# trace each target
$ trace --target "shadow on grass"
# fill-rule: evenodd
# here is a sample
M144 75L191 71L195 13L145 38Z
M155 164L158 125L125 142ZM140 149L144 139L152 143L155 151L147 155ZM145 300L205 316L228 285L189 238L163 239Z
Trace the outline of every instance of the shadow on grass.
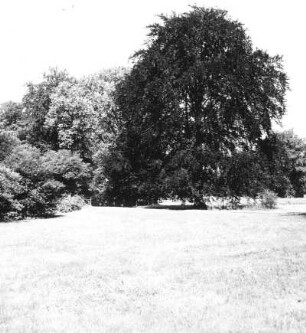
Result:
M143 208L148 209L153 209L170 210L209 210L207 209L209 208L205 207L190 205L160 205L156 204L158 205L151 205L143 207Z
M254 208L253 206L243 205L241 204L234 207L226 206L214 206L206 205L208 206L188 205L179 205L181 204L175 205L177 204L171 205L159 205L158 204L154 205L144 206L143 208L147 209L151 209L172 210L195 210L208 211L206 210L213 211L221 211L219 210L226 211L240 211L246 209L254 209L259 210L259 208L258 207Z
M283 215L288 216L296 216L305 217L306 219L306 212L289 212Z
M58 213L57 214L50 216L41 217L35 218L33 219L54 219L59 218L64 216L64 214Z
M64 216L64 214L54 214L56 215L49 216L33 217L29 217L21 219L2 220L0 220L0 224L17 223L23 223L31 221L40 220L53 220Z

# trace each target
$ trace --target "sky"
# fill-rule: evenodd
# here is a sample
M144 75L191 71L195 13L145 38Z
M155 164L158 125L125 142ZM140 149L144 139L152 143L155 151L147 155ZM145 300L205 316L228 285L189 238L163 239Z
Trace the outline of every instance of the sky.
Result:
M230 17L243 23L255 47L266 50L271 55L283 55L285 72L289 75L290 90L287 94L287 113L283 119L283 129L292 129L300 136L306 138L306 111L304 103L305 94L304 83L306 76L306 45L305 40L306 24L303 0L196 0L192 1L182 0L46 0L0 0L0 104L10 100L19 102L26 90L25 84L30 81L39 82L49 67L56 67L67 70L70 74L79 77L97 72L110 67L131 65L129 58L136 51L143 47L148 31L147 26L158 21L158 14L182 13L190 10L189 5L219 8L227 10Z

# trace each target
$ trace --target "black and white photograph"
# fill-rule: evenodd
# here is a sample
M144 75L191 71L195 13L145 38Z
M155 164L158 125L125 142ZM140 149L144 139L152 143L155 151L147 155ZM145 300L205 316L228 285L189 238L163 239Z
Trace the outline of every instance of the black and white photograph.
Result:
M153 0L0 0L0 317L0 333L306 333L306 79L305 8L302 0Z

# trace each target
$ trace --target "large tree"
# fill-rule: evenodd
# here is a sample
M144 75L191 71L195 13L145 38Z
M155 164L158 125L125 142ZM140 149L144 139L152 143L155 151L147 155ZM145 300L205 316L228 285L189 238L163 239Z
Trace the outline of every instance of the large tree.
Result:
M52 102L52 96L59 85L64 82L73 84L76 80L70 76L66 71L61 71L56 68L50 68L49 72L44 74L43 81L39 83L35 84L30 81L27 85L27 91L23 98L22 104L23 104L25 112L25 117L27 125L26 136L28 142L33 145L44 150L49 149L59 149L58 134L53 128L46 127L46 118L49 112Z
M197 203L202 202L205 195L222 195L235 192L222 177L228 167L224 161L238 152L255 150L258 143L262 138L271 134L273 121L279 121L285 112L285 94L287 87L287 77L283 71L281 57L277 56L272 57L264 51L254 48L242 24L229 18L226 11L193 7L191 11L182 15L160 16L161 22L150 26L149 40L145 49L136 53L134 57L134 65L130 73L117 88L117 103L122 122L123 129L118 139L116 148L108 166L108 189L109 197L122 203L134 203L138 200L155 201L159 198L169 196L190 199Z
M101 146L106 146L112 141L118 130L116 124L114 111L113 92L116 84L122 77L126 70L123 68L113 68L115 69L106 70L94 75L86 77L74 82L63 81L55 88L53 93L50 98L50 106L45 118L44 126L50 133L57 133L57 140L59 148L66 149L79 152L82 158L87 161L92 162L94 154L100 150Z
M23 99L24 115L27 124L26 137L29 143L43 150L53 149L51 150L67 149L79 153L82 158L87 162L92 162L94 154L103 146L107 147L114 138L118 132L116 116L113 111L114 109L113 92L115 88L115 84L125 75L126 69L122 68L116 68L103 71L97 74L88 76L78 80L68 75L67 71L61 71L52 68L45 74L42 82L36 84L32 83L28 83L28 89Z

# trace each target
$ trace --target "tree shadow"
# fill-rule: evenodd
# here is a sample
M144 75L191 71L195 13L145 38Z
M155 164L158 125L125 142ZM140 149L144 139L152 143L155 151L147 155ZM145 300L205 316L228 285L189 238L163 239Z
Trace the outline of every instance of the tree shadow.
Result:
M41 217L39 218L41 219L45 219L49 220L50 218L50 220L62 217L64 216L64 214L58 213L56 214L51 216Z
M306 212L290 212L283 214L286 216L296 216L305 217L306 219Z
M206 207L197 206L193 205L160 205L156 204L154 205L144 206L143 208L148 209L152 209L169 210L208 210L208 208Z
M26 223L31 221L42 220L54 220L64 216L64 214L57 214L50 216L32 217L31 217L20 219L4 220L0 220L0 225L3 224L21 223Z

